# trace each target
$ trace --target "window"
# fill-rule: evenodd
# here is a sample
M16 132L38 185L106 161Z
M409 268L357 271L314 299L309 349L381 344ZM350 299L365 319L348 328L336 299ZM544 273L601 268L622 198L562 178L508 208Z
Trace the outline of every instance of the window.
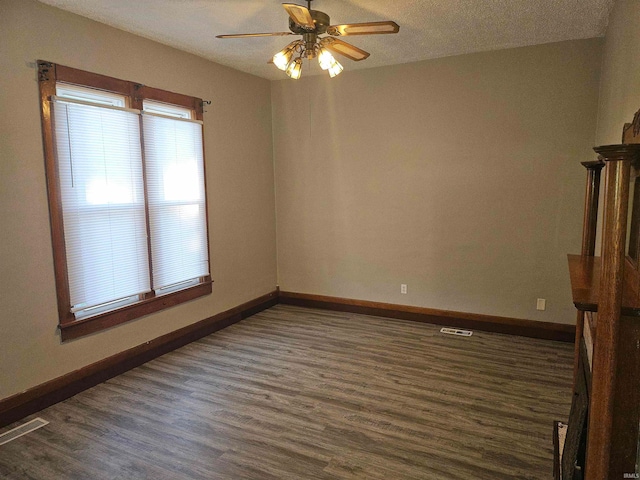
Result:
M39 62L39 73L44 141L61 334L63 340L75 338L211 293L209 269L205 180L202 135L202 100L45 62Z

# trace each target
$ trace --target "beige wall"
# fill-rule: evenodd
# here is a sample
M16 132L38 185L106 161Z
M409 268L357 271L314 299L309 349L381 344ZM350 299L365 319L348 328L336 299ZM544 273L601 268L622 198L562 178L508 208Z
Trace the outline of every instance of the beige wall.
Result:
M275 222L273 178L270 88L269 82L77 16L28 0L0 0L0 399L210 316L273 290L276 285ZM62 346L56 331L57 316L36 76L34 64L37 58L207 99L213 102L205 116L205 139L209 209L211 267L215 284L211 295Z
M592 157L602 40L590 39L461 56L377 69L349 71L349 61L340 77L304 77L296 83L288 80L272 82L272 96L277 217L278 281L283 290L563 323L575 322L566 263L566 253L579 253L585 175L579 162ZM535 309L537 297L548 299L546 312ZM400 283L408 284L408 295L400 295Z
M616 0L609 19L609 24L604 44L596 141L597 145L620 143L623 125L633 119L634 114L640 107L640 57L639 53L640 39L640 2L636 0Z

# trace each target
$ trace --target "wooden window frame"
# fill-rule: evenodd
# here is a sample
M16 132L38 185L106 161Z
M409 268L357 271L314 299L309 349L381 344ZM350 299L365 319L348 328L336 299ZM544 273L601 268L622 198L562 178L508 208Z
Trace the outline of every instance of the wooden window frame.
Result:
M198 284L181 290L157 296L153 291L146 295L137 302L86 318L76 319L71 308L60 182L56 157L51 114L51 97L55 95L57 82L87 87L123 95L127 100L129 108L143 110L143 99L151 100L187 108L191 110L196 120L203 121L203 103L202 99L146 86L132 82L39 60L38 65L38 74L44 151L54 263L60 334L63 342L103 330L114 326L194 299L212 293L212 282L210 275L201 277ZM207 190L206 183L206 161L204 161L204 137L203 139L203 166L205 174L205 209L207 252L209 252L209 236ZM151 247L149 231L147 231L148 256L151 260ZM145 210L147 218L147 229L149 230L147 197L145 192ZM144 152L142 159L144 167Z

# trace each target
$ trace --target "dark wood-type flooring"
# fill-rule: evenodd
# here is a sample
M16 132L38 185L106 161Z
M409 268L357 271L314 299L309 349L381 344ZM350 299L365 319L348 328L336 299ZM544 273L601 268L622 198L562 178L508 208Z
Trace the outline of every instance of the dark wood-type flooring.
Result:
M28 418L41 417L51 424L0 447L0 479L351 479L549 479L552 475L552 420L567 418L571 399L573 345L477 331L469 338L442 335L436 325L279 305L105 382Z

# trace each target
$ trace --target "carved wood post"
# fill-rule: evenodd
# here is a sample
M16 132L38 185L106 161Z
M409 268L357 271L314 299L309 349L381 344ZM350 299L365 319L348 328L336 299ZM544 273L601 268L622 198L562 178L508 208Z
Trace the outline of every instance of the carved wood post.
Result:
M608 479L611 441L617 358L617 346L622 300L630 172L631 162L636 156L639 145L610 145L593 149L606 161L605 178L605 195L602 248L602 264L599 293L598 321L594 348L591 396L589 414L589 434L587 450L586 480L601 480Z
M587 170L587 181L585 197L585 205L581 255L586 256L593 256L595 252L595 247L597 220L597 216L599 201L599 191L601 172L606 163L599 161L582 162L582 164Z
M582 249L579 255L593 257L596 247L596 228L598 224L598 203L600 196L600 175L605 164L599 160L594 162L582 162L582 164L587 170L587 185L584 197L584 220L582 223ZM575 392L578 379L578 369L580 354L580 342L582 339L582 333L584 329L584 311L578 310L576 317L576 338L573 353L573 391Z
M583 256L594 256L597 224L597 217L599 201L599 194L601 171L605 164L601 161L582 162L582 164L587 170L587 180L586 184L581 254ZM574 353L574 362L573 391L576 389L579 362L580 348L584 325L584 311L578 310L577 314L575 338Z

